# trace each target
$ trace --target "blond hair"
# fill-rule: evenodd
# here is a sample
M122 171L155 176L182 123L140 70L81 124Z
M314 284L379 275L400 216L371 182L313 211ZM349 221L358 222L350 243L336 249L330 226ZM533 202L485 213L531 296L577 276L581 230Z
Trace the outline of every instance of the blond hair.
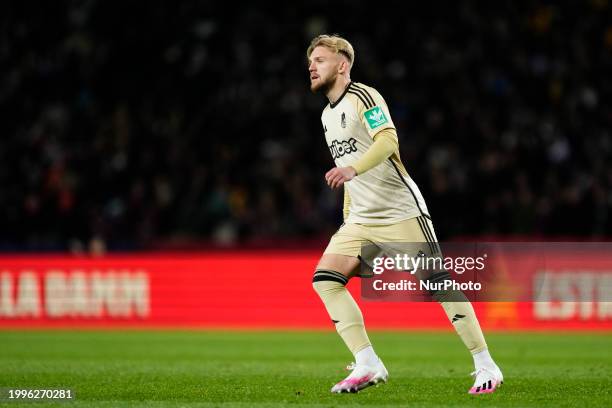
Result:
M315 48L319 46L323 46L338 54L344 55L349 61L349 67L352 67L355 59L355 53L352 45L345 39L337 35L328 35L324 34L316 37L311 41L306 53L308 59Z

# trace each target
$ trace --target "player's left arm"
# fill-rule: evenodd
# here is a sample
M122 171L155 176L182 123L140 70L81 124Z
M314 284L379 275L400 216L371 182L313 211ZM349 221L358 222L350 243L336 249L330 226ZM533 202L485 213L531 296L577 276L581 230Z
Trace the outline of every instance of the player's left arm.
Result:
M393 153L397 151L399 147L398 138L396 130L392 128L387 128L377 133L374 137L374 142L370 147L352 166L355 170L357 175L362 174L375 167L390 157Z
M388 108L382 96L377 92L372 92L367 95L377 104L368 108L361 103L358 107L358 113L361 120L366 129L374 140L373 144L369 148L353 165L346 167L336 167L327 172L325 177L328 184L331 188L336 188L351 180L358 175L362 174L382 163L398 150L398 136L390 116Z

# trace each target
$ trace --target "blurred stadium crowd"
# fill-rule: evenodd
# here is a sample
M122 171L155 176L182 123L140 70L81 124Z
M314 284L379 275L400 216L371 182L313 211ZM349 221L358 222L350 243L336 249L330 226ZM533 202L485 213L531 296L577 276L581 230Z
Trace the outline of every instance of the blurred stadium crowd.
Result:
M341 222L342 194L328 190L322 176L333 165L319 120L325 97L310 94L305 51L312 36L329 31L346 36L357 49L352 79L376 87L386 99L399 132L402 161L424 193L440 239L488 234L552 238L567 236L589 239L609 238L612 230L612 4L606 0L516 3L509 1L416 2L400 3L332 2L279 3L269 10L255 3L209 2L108 2L104 1L10 2L0 4L0 110L3 119L0 146L0 250L116 248L147 248L196 242L224 245L281 245L295 240L325 242Z

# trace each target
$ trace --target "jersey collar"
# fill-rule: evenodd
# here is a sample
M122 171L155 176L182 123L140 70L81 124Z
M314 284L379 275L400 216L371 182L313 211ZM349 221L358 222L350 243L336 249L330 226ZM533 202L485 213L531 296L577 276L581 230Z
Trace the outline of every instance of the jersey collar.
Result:
M352 83L352 81L350 81L347 85L345 89L339 98L333 103L330 102L329 105L332 110L333 108L339 104L348 91L350 86Z

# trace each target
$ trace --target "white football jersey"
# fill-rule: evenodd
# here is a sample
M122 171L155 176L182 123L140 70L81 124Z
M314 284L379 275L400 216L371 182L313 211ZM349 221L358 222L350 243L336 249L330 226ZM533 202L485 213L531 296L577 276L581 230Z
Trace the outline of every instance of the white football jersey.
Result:
M420 216L430 217L424 200L417 186L409 176L400 159L399 151L395 151L391 157L363 174L359 175L344 185L348 192L350 199L349 215L345 221L349 223L370 224L391 224L407 219ZM322 114L322 121L327 144L337 167L350 166L362 156L374 142L374 136L383 129L395 128L385 101L375 89L352 81L337 101L326 106Z

